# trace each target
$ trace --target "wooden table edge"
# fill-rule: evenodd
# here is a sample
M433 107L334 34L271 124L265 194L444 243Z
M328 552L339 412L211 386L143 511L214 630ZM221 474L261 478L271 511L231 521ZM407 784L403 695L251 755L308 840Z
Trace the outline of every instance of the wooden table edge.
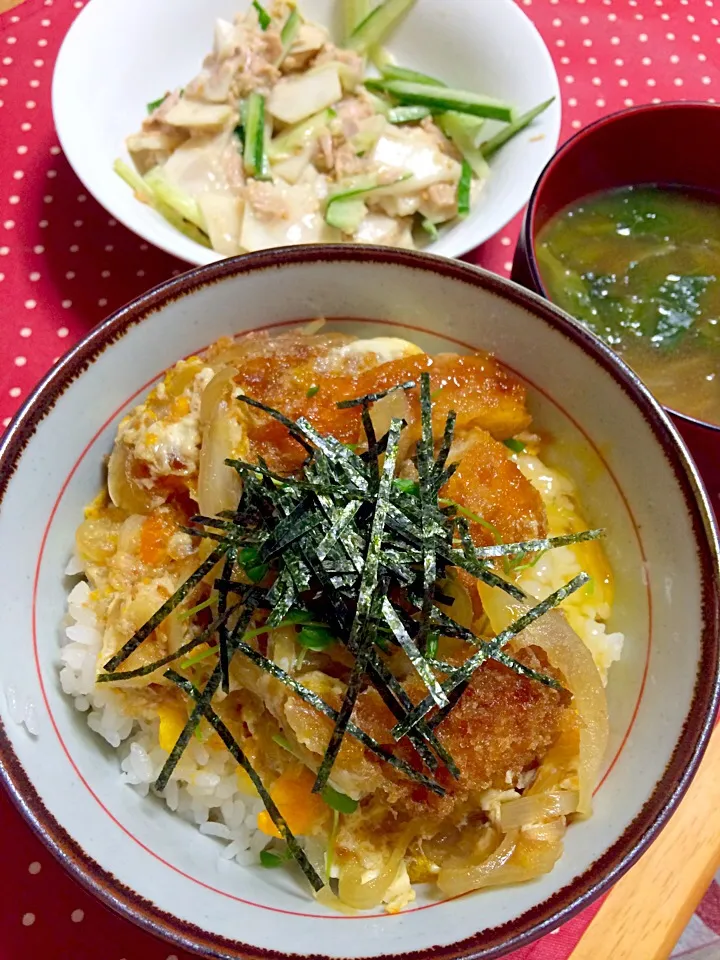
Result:
M699 770L677 810L661 834L641 859L613 888L568 960L667 960L720 866L720 726L714 731Z

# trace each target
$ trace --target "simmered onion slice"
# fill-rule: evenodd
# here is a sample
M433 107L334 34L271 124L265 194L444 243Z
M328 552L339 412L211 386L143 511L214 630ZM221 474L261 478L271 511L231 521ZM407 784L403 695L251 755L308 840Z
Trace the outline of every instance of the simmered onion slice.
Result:
M599 673L589 650L569 625L561 611L552 610L523 631L510 645L514 651L532 645L543 650L554 667L560 671L567 687L573 695L573 704L580 722L578 773L579 798L577 812L586 818L592 811L592 792L598 778L600 768L607 746L609 730L606 696ZM513 603L502 590L478 584L479 592L493 629L497 634L528 609L528 605Z

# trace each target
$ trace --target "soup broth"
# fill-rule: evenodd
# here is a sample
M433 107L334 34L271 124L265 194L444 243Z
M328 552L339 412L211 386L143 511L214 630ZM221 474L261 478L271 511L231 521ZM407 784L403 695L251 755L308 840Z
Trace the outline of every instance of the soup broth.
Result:
M720 424L720 197L674 187L651 185L624 188L592 195L564 209L543 227L535 244L542 281L551 299L597 333L631 365L663 404L690 416Z

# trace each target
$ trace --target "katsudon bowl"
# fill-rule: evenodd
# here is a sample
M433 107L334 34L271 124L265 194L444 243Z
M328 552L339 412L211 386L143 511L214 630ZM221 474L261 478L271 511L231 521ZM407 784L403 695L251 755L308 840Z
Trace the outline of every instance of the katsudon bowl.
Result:
M586 906L627 870L666 823L697 768L707 741L718 696L718 558L716 534L702 487L674 427L643 386L612 352L556 308L520 287L476 268L427 255L367 248L306 247L235 259L198 269L156 288L106 320L65 356L38 387L9 428L0 450L0 574L5 587L3 640L0 646L0 771L15 804L59 860L110 907L179 946L213 957L499 957L550 931ZM77 623L67 645L67 598L78 578L72 564L75 530L106 480L106 465L119 425L179 359L196 355L216 340L262 330L275 337L301 330L320 317L338 336L403 340L409 353L460 354L488 351L504 365L509 393L525 390L533 427L505 451L520 462L523 442L542 447L544 482L577 492L587 526L605 529L604 552L610 570L596 588L614 587L594 640L614 638L614 652L605 663L609 736L595 781L592 816L570 818L561 858L551 871L527 882L448 897L431 884L417 883L401 910L335 911L312 897L300 871L223 858L222 829L203 829L171 813L102 737L86 723L87 698L67 696L60 678L84 642Z

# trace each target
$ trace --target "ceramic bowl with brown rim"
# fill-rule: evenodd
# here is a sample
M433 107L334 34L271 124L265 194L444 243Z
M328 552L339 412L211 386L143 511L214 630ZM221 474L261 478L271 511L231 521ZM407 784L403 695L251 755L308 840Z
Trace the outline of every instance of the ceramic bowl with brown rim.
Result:
M0 581L4 586L3 636L0 645L0 771L13 799L46 844L73 874L117 911L181 946L215 957L387 957L496 958L554 929L593 900L626 870L661 829L689 783L707 742L718 695L718 545L703 488L671 422L631 372L591 334L538 296L476 268L431 256L368 248L304 247L231 260L195 270L148 293L101 324L62 359L25 404L0 446ZM608 628L625 634L624 653L609 674L610 741L590 818L570 825L562 858L550 874L531 882L442 901L420 887L416 902L399 914L336 914L319 906L290 874L257 866L219 870L216 842L120 781L118 757L90 729L59 685L59 647L69 588L65 573L77 524L102 483L103 459L110 450L119 421L173 363L225 335L290 326L320 316L332 318L333 328L365 336L394 335L413 340L430 353L490 350L527 384L535 425L552 440L553 460L578 483L589 524L607 529L607 551L615 579L615 602Z

